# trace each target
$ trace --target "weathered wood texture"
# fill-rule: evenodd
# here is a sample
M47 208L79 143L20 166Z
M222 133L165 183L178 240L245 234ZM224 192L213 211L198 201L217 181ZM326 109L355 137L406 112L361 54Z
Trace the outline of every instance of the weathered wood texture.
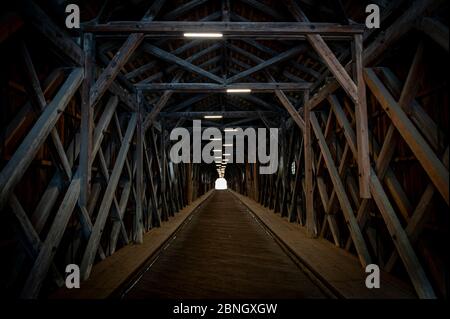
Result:
M322 298L326 297L264 230L241 203L236 200L229 191L215 191L210 198L166 246L152 265L125 295L125 299L146 298L308 298Z
M191 127L191 119L202 118L202 127L278 128L279 163L274 175L259 174L260 163L227 164L225 172L229 187L259 202L274 213L272 218L288 218L294 230L305 227L310 237L306 242L332 242L334 254L354 255L362 266L375 262L384 271L410 282L419 298L448 297L445 239L448 235L449 178L448 171L448 26L445 21L448 4L441 0L391 1L382 7L382 30L364 30L364 15L357 0L347 0L343 6L311 1L216 1L193 0L174 7L175 1L132 2L123 10L116 2L91 1L83 15L83 32L77 34L56 17L53 2L22 0L15 10L0 15L1 68L0 205L3 221L0 225L0 253L8 257L2 265L1 287L4 294L32 298L46 295L61 284L66 264L79 264L86 279L98 263L104 265L132 242L144 245L155 229L176 218L178 212L211 189L217 176L215 165L171 162L169 132L176 127ZM186 39L183 32L211 32L224 32L222 39ZM229 88L250 88L251 94L226 94ZM229 225L233 222L220 212L217 220ZM204 119L204 115L223 115L222 119ZM199 229L197 236L207 236L207 230ZM213 224L215 216L204 213ZM249 240L260 240L255 232ZM243 220L239 227L250 226ZM113 22L117 17L126 22Z

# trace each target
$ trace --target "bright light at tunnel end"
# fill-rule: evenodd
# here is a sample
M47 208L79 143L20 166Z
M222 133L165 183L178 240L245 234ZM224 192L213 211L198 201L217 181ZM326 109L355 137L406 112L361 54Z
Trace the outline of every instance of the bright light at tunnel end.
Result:
M215 189L218 190L226 190L227 188L227 182L225 178L221 177L220 177L216 179L215 184Z

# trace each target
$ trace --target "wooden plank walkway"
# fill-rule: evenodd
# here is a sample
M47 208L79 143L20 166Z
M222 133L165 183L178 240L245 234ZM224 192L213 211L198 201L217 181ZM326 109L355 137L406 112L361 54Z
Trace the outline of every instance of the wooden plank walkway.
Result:
M303 298L325 298L323 291L307 276L266 231L262 225L270 230L304 265L313 270L314 274L341 296L345 298L415 298L413 288L385 273L381 274L381 289L367 289L364 284L365 274L356 257L325 240L308 238L303 227L288 221L249 198L231 191L211 191L183 209L167 222L145 234L144 244L127 246L95 265L90 278L82 283L80 289L60 289L50 298L76 298L80 299L105 298L114 296L128 288L125 298ZM137 280L130 280L133 276L146 268L149 262L152 266Z
M339 249L330 242L324 239L318 238L313 239L308 237L304 228L297 224L288 222L287 218L282 218L277 214L253 200L235 192L229 191L254 213L265 226L288 247L290 251L298 257L308 268L313 270L315 274L325 282L339 295L344 298L373 299L408 298L417 298L411 285L406 284L387 273L381 272L380 276L381 280L381 287L378 289L367 289L365 285L365 279L367 275L359 262L357 257L343 249Z
M228 191L215 191L211 197L192 217L189 223L185 224L170 243L153 262L151 266L132 286L125 295L125 298L291 298L325 298L324 293L300 269L258 222L255 217L248 212L247 208Z
M197 199L177 213L167 221L162 223L160 227L152 229L144 235L144 240L143 244L125 246L107 258L95 264L88 280L82 282L79 289L71 289L61 288L49 297L52 299L102 299L110 297L126 282L137 272L144 266L146 262L152 255L156 254L197 208L208 200L213 191L210 191Z

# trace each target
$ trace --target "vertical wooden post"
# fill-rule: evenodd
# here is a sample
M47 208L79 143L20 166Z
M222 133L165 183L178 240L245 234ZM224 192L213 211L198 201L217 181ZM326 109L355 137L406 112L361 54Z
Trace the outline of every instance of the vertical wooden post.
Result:
M166 136L165 126L163 121L161 121L161 138L160 143L161 165L161 195L163 202L165 206L165 221L172 215L170 200L170 195L168 191L167 170L166 146L165 142ZM169 199L168 197L169 194Z
M305 89L304 96L304 118L305 122L304 139L304 147L305 169L305 185L306 207L306 226L308 235L312 237L317 237L317 230L316 219L313 202L313 187L312 158L311 131L310 114L310 110L308 102L309 100L309 91Z
M192 178L193 180L192 171L192 163L187 163L186 166L187 166L186 173L186 191L187 203L188 205L191 204L193 195L193 185Z
M251 198L253 198L252 193L251 181L250 172L250 164L251 163L247 162L245 164L245 191L247 196Z
M369 185L370 181L370 165L369 150L368 127L367 110L366 95L366 91L363 73L363 63L362 59L363 43L363 37L360 33L354 36L354 51L353 49L355 68L355 79L357 87L357 100L355 112L356 118L356 134L357 138L358 158L359 188L361 198L371 198Z
M142 205L143 191L143 176L144 172L143 167L143 137L144 133L143 129L142 102L142 93L139 89L137 92L137 101L138 109L136 137L136 198L136 212L134 220L134 239L136 243L143 243L143 209Z
M258 165L259 164L255 163L253 165L253 182L254 196L254 200L258 202L259 200L259 185L258 176L259 178L258 169Z
M93 34L89 33L83 35L84 61L84 79L82 85L81 94L82 98L81 105L81 135L80 158L80 182L81 180L79 202L80 206L86 207L89 198L91 174L92 154L92 138L93 116L93 112L90 100L90 94L93 78L94 80L94 39Z

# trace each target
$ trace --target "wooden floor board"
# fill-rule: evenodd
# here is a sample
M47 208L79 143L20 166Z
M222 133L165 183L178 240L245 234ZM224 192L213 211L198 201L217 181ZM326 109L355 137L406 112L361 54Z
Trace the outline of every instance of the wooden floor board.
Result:
M229 191L216 191L209 200L177 234L176 238L166 250L162 252L158 259L127 294L125 298L290 298L324 298L325 296L257 222L243 205Z
M275 234L304 264L309 266L321 279L329 284L342 296L346 298L378 299L395 298L417 298L411 285L400 281L388 273L382 272L380 276L381 280L381 285L380 289L370 289L366 288L365 283L366 273L359 262L357 257L344 250L338 248L330 242L320 238L309 238L306 233L305 229L298 224L290 223L286 218L282 218L277 214L249 198L234 192L229 191L235 196L257 216L261 222Z

